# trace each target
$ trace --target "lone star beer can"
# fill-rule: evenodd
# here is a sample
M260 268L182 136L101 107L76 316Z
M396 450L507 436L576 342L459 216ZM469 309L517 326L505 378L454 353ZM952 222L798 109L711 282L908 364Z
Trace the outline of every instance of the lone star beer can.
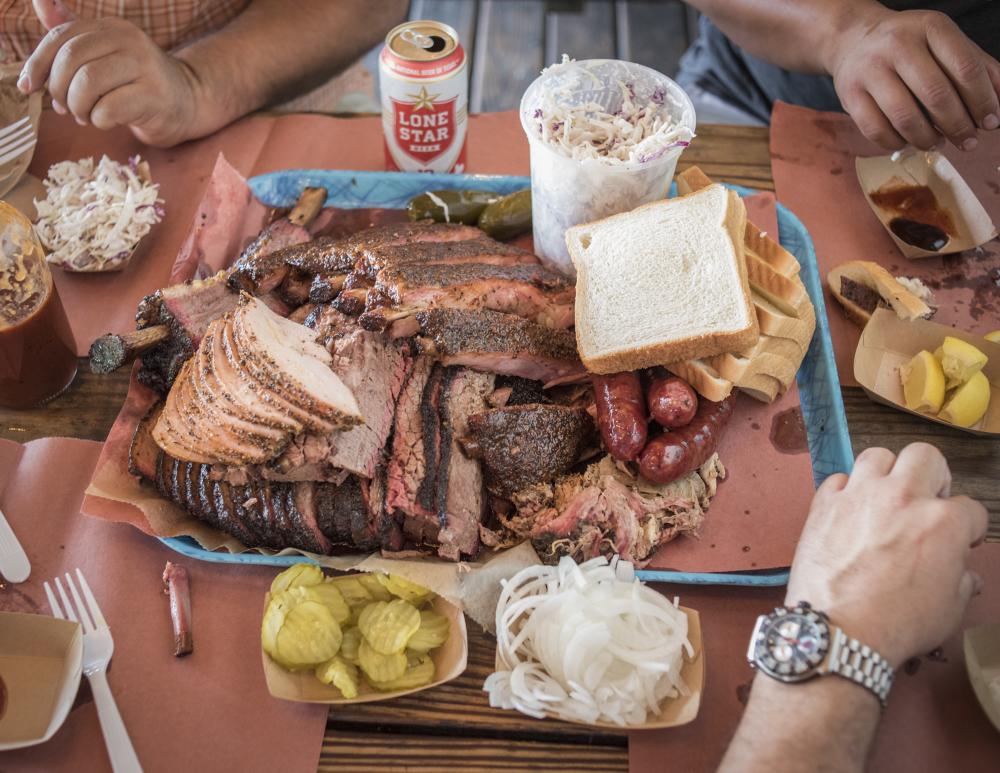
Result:
M466 137L468 118L468 82L465 52L454 29L437 21L424 20L403 23L390 31L380 55L380 83L386 169L392 171L447 172L462 173L465 167Z

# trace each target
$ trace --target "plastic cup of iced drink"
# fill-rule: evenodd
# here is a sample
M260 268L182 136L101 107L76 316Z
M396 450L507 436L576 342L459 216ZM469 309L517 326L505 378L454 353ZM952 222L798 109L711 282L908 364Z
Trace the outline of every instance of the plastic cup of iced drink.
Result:
M679 156L693 137L696 124L694 108L688 96L676 82L651 68L629 62L603 59L571 61L564 57L564 61L545 70L529 87L521 100L520 119L530 145L533 233L535 251L545 265L571 275L575 273L563 237L569 227L629 210L667 196Z

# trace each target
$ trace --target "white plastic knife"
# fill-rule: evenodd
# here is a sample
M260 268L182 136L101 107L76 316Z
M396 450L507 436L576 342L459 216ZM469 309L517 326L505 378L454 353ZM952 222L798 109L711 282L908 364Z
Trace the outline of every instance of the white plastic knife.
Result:
M22 583L29 577L31 569L29 560L22 546L16 537L2 510L0 510L0 573L4 578L13 583Z

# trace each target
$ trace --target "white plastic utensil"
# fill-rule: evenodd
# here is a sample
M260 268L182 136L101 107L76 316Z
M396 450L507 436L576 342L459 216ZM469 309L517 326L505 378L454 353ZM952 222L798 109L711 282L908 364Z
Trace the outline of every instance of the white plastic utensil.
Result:
M25 127L30 127L30 116L26 115L20 119L7 125L0 130L0 142L5 142L16 134L22 133Z
M107 750L115 773L142 773L142 769L131 742L106 678L106 671L114 649L114 643L107 623L81 571L77 568L76 575L83 593L84 602L71 575L67 573L63 576L73 598L72 604L59 577L54 580L63 606L57 600L48 582L43 584L54 617L80 622L84 629L83 644L83 672L89 680L94 697Z
M18 157L23 153L33 148L37 141L37 137L30 125L27 131L16 135L5 141L0 144L0 164L6 163Z
M2 510L0 510L0 574L7 580L13 583L22 583L29 577L31 568L29 560L23 548L13 531Z

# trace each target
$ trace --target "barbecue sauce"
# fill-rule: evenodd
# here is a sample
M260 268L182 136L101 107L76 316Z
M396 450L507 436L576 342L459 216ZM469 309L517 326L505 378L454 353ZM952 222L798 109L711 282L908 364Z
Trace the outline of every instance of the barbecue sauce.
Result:
M37 405L57 395L67 387L75 375L77 364L68 323L41 248L30 224L24 216L5 203L0 202L0 405L10 408L25 408Z
M889 220L888 227L902 241L929 252L937 252L944 248L955 233L955 227L949 214L939 204L933 191L927 185L899 185L888 188L881 189L870 194L871 201L886 212L895 215Z

